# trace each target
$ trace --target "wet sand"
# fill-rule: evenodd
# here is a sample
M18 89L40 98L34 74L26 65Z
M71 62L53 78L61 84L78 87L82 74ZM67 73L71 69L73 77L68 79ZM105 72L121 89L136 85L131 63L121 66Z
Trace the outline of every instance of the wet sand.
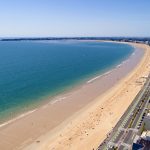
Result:
M148 75L149 69L149 63L150 51L148 46L140 44L131 44L136 47L135 52L131 55L129 59L109 72L105 73L103 76L99 76L76 88L64 94L57 97L53 100L30 113L19 118L0 127L0 149L6 150L13 149L44 149L42 150L49 149L63 149L67 150L72 149L83 149L90 150L97 147L100 142L106 137L106 135L112 128L116 123L132 101L135 96L141 88L145 80L142 76ZM136 82L140 80L142 83Z

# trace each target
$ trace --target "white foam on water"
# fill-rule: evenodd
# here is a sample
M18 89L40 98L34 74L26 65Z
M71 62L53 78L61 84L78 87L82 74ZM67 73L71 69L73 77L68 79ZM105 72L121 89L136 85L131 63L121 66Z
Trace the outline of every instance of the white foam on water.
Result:
M62 97L58 98L50 102L50 104L54 104L63 100L67 98L68 97Z
M22 114L15 118L1 124L0 123L0 128L5 126L13 122L15 122L15 121L20 119L36 111L38 109L34 109L34 110L26 112L27 113Z
M87 80L87 84L91 83L101 77L107 75L112 72L112 71L113 70L109 71L103 74L93 78L88 81Z

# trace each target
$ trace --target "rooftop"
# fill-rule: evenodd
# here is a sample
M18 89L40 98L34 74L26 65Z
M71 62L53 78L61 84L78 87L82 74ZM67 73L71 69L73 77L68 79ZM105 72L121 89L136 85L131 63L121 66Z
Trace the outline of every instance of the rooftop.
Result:
M142 139L150 141L150 131L144 131L141 136Z

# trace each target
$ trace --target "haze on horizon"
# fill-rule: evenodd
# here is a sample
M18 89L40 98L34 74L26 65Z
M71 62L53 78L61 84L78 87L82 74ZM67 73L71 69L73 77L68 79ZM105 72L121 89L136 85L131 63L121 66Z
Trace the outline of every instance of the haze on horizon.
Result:
M16 0L0 0L0 37L27 37L60 36L140 36L150 36L150 10L149 8L150 4L150 0L126 0L122 1L116 0L36 0L22 0L24 1Z

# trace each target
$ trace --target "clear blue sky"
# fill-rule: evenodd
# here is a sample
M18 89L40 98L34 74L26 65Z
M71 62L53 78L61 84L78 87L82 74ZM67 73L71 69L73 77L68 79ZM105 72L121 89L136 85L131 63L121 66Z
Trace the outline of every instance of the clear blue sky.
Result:
M5 37L36 36L150 36L150 0L0 0L0 37Z

